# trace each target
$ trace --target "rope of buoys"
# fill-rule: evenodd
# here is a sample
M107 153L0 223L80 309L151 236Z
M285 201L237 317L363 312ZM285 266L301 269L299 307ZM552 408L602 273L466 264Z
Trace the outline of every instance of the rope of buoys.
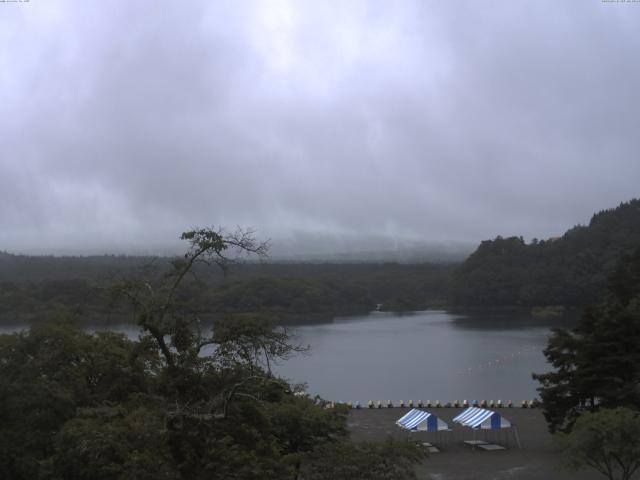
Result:
M496 401L492 400L473 400L470 402L466 399L461 402L457 400L445 402L426 400L427 401L419 400L415 403L411 399L406 403L401 399L396 406L391 400L387 400L384 404L381 400L376 401L370 400L367 403L367 408L372 409L376 408L380 409L384 407L389 408L393 408L397 406L399 408L414 408L415 405L419 408L466 408L470 407L491 408L512 408L515 404L509 399L505 404L500 399ZM363 408L359 401L338 402L333 401L324 403L324 408L334 408L338 405L342 404L351 409L359 409ZM530 400L522 400L520 404L520 408L535 408L540 406L540 402L537 398Z
M539 348L532 345L529 345L519 350L485 362L479 364L474 367L468 367L457 372L458 375L466 375L486 369L493 368L503 365L515 360L522 355L530 352L539 351Z

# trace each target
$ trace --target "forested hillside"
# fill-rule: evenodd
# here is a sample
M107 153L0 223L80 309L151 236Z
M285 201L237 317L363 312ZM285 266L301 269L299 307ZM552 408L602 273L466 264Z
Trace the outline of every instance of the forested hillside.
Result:
M407 264L391 263L282 263L259 262L234 264L228 277L212 269L194 268L195 276L182 285L181 297L192 311L212 315L230 313L265 312L286 321L312 320L319 315L328 316L371 311L379 303L382 310L418 310L430 307L459 306L495 307L508 306L530 307L556 305L581 306L597 302L617 261L640 244L640 200L632 200L615 208L596 213L587 226L575 226L559 238L526 242L522 237L498 238L482 242L474 253L460 265L436 263ZM93 256L89 257L33 257L0 252L0 323L38 319L59 308L81 315L85 321L106 315L126 316L125 311L112 302L108 287L114 280L162 270L172 259L168 257Z
M607 278L613 271L618 260L640 244L640 200L634 199L615 208L596 213L587 226L577 226L569 230L560 238L544 240L534 240L528 244L520 237L498 238L482 242L476 251L456 269L453 278L453 302L458 306L546 306L550 305L581 306L597 302L604 291Z
M415 310L444 305L448 302L451 273L455 265L446 264L344 263L340 264L310 263L256 263L234 264L228 276L205 268L194 269L196 274L181 285L180 298L191 311L204 317L230 313L262 312L272 315L277 321L298 322L344 314L368 312L380 305L382 310ZM63 310L77 315L83 322L122 321L132 317L129 312L113 299L109 287L115 281L161 270L173 260L168 258L104 256L98 257L35 257L0 254L0 323L20 323L47 317L52 310Z

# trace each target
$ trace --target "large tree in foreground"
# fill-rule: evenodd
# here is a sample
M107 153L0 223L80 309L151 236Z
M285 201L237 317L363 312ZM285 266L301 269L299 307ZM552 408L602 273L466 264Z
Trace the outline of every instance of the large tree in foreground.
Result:
M272 364L301 350L282 328L275 327L261 316L232 316L217 321L211 329L204 328L197 315L186 307L184 282L200 263L227 268L232 259L231 252L263 255L267 245L256 241L251 232L239 231L230 235L214 229L197 229L181 235L190 245L183 258L173 260L166 271L117 282L112 291L132 303L142 334L136 342L116 333L85 333L66 322L39 325L18 334L0 336L0 477L15 480L47 479L110 480L169 480L232 479L255 480L308 478L316 468L345 469L343 456L323 457L322 451L357 451L365 467L373 460L377 472L393 471L397 479L413 478L412 465L421 459L417 446L388 447L353 446L347 439L346 409L325 409L320 399L307 397L272 372ZM317 450L339 442L339 449Z
M621 406L640 409L640 247L633 255L623 258L610 279L606 300L600 305L586 309L576 328L572 330L555 329L544 352L554 371L532 376L542 384L539 388L543 409L551 431L569 430L582 412Z
M570 434L559 434L559 442L566 467L572 470L577 470L587 467L593 468L611 480L629 480L640 467L640 417L637 412L624 408L603 409L595 413L588 412L584 414L576 421Z
M201 265L218 267L226 274L231 263L239 256L245 255L266 256L268 251L268 242L262 242L257 240L252 230L245 230L238 228L234 233L227 233L223 229L205 228L197 228L183 233L180 238L188 242L189 248L183 256L172 260L168 269L157 274L144 274L134 278L129 278L113 286L113 293L117 296L125 296L134 308L137 323L155 342L162 355L163 362L170 368L191 361L199 355L202 348L215 342L211 335L207 336L202 331L198 316L188 311L179 295L187 277L196 274L196 267Z

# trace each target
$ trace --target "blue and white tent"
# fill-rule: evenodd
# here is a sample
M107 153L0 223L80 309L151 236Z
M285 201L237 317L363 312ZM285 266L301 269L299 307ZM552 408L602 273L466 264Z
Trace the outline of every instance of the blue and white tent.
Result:
M482 429L486 434L489 431L497 431L499 436L501 429L510 428L518 447L521 448L519 437L517 431L516 426L503 417L498 412L476 407L471 407L466 409L451 421L473 429L475 441L475 432Z
M511 428L511 423L497 412L477 407L471 407L466 409L460 414L453 419L453 422L460 423L461 425L476 429L494 429Z
M396 421L396 425L406 430L413 431L419 431L436 432L449 430L448 424L429 412L416 409L412 409L405 415Z

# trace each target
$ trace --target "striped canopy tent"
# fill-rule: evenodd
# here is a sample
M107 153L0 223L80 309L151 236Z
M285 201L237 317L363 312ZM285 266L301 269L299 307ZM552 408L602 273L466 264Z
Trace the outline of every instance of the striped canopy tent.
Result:
M453 422L460 423L461 425L476 429L494 429L511 428L511 423L497 412L477 407L471 407L466 409L460 414L453 419Z
M479 430L490 431L500 431L506 428L510 428L513 434L518 447L521 448L516 426L503 417L498 412L476 407L471 407L466 409L451 421L473 429L475 438L475 432Z
M396 421L396 425L406 430L413 431L419 431L436 432L450 430L447 424L434 415L428 412L416 409L413 409Z

